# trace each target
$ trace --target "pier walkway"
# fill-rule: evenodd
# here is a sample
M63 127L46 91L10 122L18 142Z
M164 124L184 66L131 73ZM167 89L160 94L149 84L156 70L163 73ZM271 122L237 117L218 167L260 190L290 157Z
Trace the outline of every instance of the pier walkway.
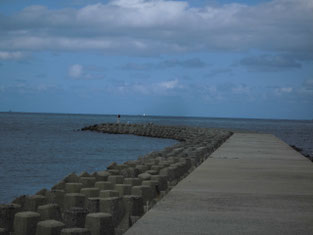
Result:
M313 234L313 164L307 159L280 140L272 135L264 134L236 133L231 137L216 151L194 171L171 190L165 197L126 232L127 235L136 234L244 234L302 234Z

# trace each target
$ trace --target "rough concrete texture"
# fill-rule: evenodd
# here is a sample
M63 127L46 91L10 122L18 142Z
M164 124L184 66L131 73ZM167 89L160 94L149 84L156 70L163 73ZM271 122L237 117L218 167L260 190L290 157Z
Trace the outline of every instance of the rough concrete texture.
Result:
M65 193L64 203L64 207L65 209L69 209L73 207L79 207L83 208L85 207L85 203L86 197L84 194L76 193L67 193L66 195Z
M44 220L46 221L42 221L37 224L36 235L60 235L61 231L65 226L62 222L54 220Z
M36 228L37 224L40 220L40 214L35 212L29 211L25 211L27 212L20 212L15 214L14 223L14 235L34 235L36 232Z
M80 183L84 184L83 185L83 188L90 188L94 187L94 186L96 182L96 177L80 177Z
M82 228L84 227L85 223L85 218L88 213L88 210L81 208L77 207L73 207L73 208L64 211L63 217L63 221L65 224L67 228L75 227Z
M100 196L98 197L103 198L113 197L117 197L119 196L119 192L115 190L101 190L100 192Z
M37 211L37 208L42 205L45 205L47 202L47 198L45 196L39 195L34 195L26 197L26 201L24 206L24 210L27 211Z
M123 164L112 163L108 168L110 170L91 173L84 172L77 176L74 172L67 176L49 190L44 189L39 191L36 196L20 196L12 202L20 205L22 211L28 208L35 210L40 206L44 204L57 203L62 214L62 221L68 228L72 224L78 224L74 226L84 226L87 208L89 212L108 212L112 214L113 224L118 234L139 219L143 209L143 202L145 212L158 201L167 192L166 185L170 185L170 188L178 182L190 172L204 160L232 134L229 131L192 127L161 126L148 124L117 124L107 123L83 128L83 130L88 130L114 134L132 134L142 136L148 136L162 138L169 138L181 141L174 145L159 151L152 152L140 157L136 160L126 162ZM132 202L124 203L123 198L111 199L101 198L101 192L99 196L97 195L100 190L105 197L103 190L111 190L107 196L122 196L126 194L133 194L137 195ZM142 179L152 182L143 183L149 185L141 185ZM13 217L8 215L9 223L12 223ZM142 178L137 178L140 173ZM162 176L157 175L158 171ZM79 210L75 209L77 206Z
M6 229L8 231L12 231L13 229L13 223L15 214L21 210L21 206L16 204L7 204L9 205L4 204L0 204L0 228Z
M114 186L111 182L105 181L100 181L95 183L95 187L99 189L100 190L110 190L114 188Z
M244 234L313 234L313 167L312 163L273 135L261 134L248 134L238 133L229 138L222 146L188 176L176 186L154 207L148 212L132 227L126 233L127 235L142 234Z
M37 211L40 215L41 216L41 220L50 220L52 219L57 220L61 220L61 213L60 206L57 204L46 204L48 205L43 205L38 207Z
M86 216L86 223L85 227L89 229L90 230L92 235L114 235L114 229L113 225L112 218L111 214L105 213L91 213Z
M68 193L80 193L81 188L83 188L83 184L81 183L66 183L65 186L65 192Z
M80 193L85 195L87 197L85 198L94 197L98 197L99 195L100 190L97 188L82 188L80 192Z
M100 203L100 212L108 213L111 214L114 227L116 227L120 222L124 216L125 212L125 206L124 208L123 198L119 197L111 197L109 198L101 198Z
M86 206L87 210L91 213L95 213L100 211L100 198L98 197L91 197L87 199Z

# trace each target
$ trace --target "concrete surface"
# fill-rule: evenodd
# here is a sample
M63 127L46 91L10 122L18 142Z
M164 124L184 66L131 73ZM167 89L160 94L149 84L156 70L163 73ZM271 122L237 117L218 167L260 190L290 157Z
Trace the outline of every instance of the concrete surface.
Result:
M138 234L252 234L313 234L313 163L307 159L280 140L272 135L265 134L237 133L230 138L202 164L176 186L155 206L148 212L132 227L126 233L127 235Z

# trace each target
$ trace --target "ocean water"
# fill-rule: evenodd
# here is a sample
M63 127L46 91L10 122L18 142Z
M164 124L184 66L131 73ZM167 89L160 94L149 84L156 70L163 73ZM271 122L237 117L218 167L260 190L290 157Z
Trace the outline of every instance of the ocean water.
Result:
M143 137L128 135L113 135L77 130L85 126L106 122L116 122L116 116L110 115L90 115L56 114L8 113L0 113L0 203L6 203L18 196L25 194L33 194L43 188L49 188L68 174L72 172L79 173L83 171L92 172L105 169L108 164L113 161L120 163L128 160L135 159L154 150L158 150L177 142L173 140ZM271 133L275 135L291 145L295 145L303 149L303 153L312 155L313 149L313 121L275 120L247 119L203 118L179 117L137 116L121 116L121 122L138 123L146 123L150 122L162 125L180 125L221 128L232 130Z

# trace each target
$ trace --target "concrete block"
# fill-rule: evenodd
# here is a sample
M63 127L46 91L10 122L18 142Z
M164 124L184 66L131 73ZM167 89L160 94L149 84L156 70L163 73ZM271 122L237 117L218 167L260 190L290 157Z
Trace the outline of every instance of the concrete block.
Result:
M47 201L48 199L48 203L54 204L54 203L59 205L61 209L63 209L64 203L65 190L51 190L51 191L48 196Z
M91 235L115 235L114 228L111 214L105 213L91 213L87 215L86 219L86 223L85 227L89 229L91 231Z
M131 216L130 219L130 224L132 225L136 223L141 217L142 216Z
M162 161L162 165L163 165L165 166L163 167L168 167L172 164L168 161ZM159 164L160 165L161 167L161 164Z
M150 180L151 179L151 175L148 173L142 173L138 175L138 179L139 178L142 180Z
M66 182L62 180L62 181L59 182L53 186L52 186L51 190L64 190L65 188L65 186Z
M131 167L136 167L136 163L137 165L136 161L130 160L124 163Z
M149 171L151 168L155 163L150 160L147 160L149 161L144 163L144 164L148 169Z
M123 201L125 210L130 216L142 216L144 212L144 205L143 198L140 196L131 195L127 195L123 197Z
M25 206L24 210L29 211L33 211L35 212L39 206L47 204L47 198L45 196L39 195L31 195L33 196L26 197Z
M119 196L121 197L125 195L129 195L131 194L131 190L132 186L129 184L115 184L115 190L119 192Z
M101 190L100 192L100 196L98 197L103 198L113 197L117 197L119 196L119 192L115 190Z
M45 196L50 192L45 188L44 188L40 190L36 193L34 194L36 195L40 195Z
M117 163L115 162L111 162L113 163L109 163L111 164L107 166L108 171L109 170L116 169Z
M145 165L136 165L136 169L138 169L140 173L142 173L150 169L149 168L149 167Z
M114 227L115 227L119 224L123 217L125 212L124 204L123 203L123 199L120 197L111 197L109 198L101 198L100 201L100 212L103 212L108 213L112 215L112 219Z
M94 197L98 197L99 195L100 190L97 188L82 188L80 192L80 193L85 195L87 197L85 198Z
M100 198L98 197L89 197L88 199L87 197L86 207L90 214L91 213L95 213L100 211Z
M69 209L73 207L79 207L84 208L85 206L85 202L86 196L84 194L76 193L66 193L64 199L64 209Z
M95 183L95 187L100 189L101 190L110 190L114 188L114 187L113 183L112 183L108 181L100 181Z
M124 184L128 184L132 186L136 186L141 185L142 180L139 178L125 178L124 180Z
M94 187L94 186L96 182L96 178L94 177L80 177L80 183L82 183L83 184L83 188L90 188Z
M14 217L16 213L20 212L21 208L21 206L17 204L0 204L0 227L8 231L9 232L13 231L13 227Z
M37 211L40 215L40 219L43 220L56 220L60 221L62 217L61 216L61 210L59 205L57 204L47 204L38 207Z
M114 169L122 170L128 168L128 165L126 164L120 164L115 166L117 167Z
M157 175L158 173L158 171L154 170L149 170L145 172L151 175Z
M151 175L151 180L154 180L159 182L158 187L159 190L162 191L166 191L168 187L168 183L167 178L166 176L157 175L153 175L152 177Z
M148 203L146 202L151 202L153 200L154 192L153 194L153 190L150 186L144 185L140 185L142 186L136 186L132 187L132 195L141 196L143 199L144 204Z
M111 175L119 175L120 171L116 169L111 169L113 170L107 170L107 172Z
M65 193L80 193L81 188L83 188L83 184L81 183L66 183L65 186Z
M142 181L142 185L145 185L151 187L151 188L153 192L153 197L157 197L160 193L159 186L158 188L159 182L155 180L145 180L147 181Z
M61 235L92 235L89 229L85 228L65 228L61 230Z
M96 181L107 181L108 177L110 174L106 171L98 171L97 173L96 171L95 178L96 176Z
M36 234L36 228L37 224L40 220L40 214L36 212L30 211L26 211L24 212L20 212L15 214L14 223L14 235L32 235Z
M59 221L53 220L44 220L46 221L42 221L37 224L36 235L60 235L61 231L65 226L65 224Z
M85 224L85 220L87 213L88 215L88 210L87 210L83 208L75 207L70 208L72 209L66 210L64 212L64 220L63 218L66 227L68 228L75 227L83 228Z
M81 177L90 177L91 176L88 172L84 171L78 176Z
M132 178L136 177L141 173L137 168L133 167L129 167L127 168L126 168L120 171L120 175L121 175L125 178Z
M162 170L162 167L158 165L153 165L151 168L151 170L153 170L157 172L158 174L161 168Z
M108 177L108 181L115 185L116 184L123 184L123 180L124 180L123 176L119 175L111 175Z
M79 178L74 172L72 173L71 173L64 178L63 181L66 183L77 183L79 182Z
M61 235L92 235L89 229L85 228L65 228L61 230Z
M11 203L12 204L16 204L21 206L21 211L24 210L27 196L25 195L21 195L23 196L20 196L14 199Z
M175 174L174 169L169 168L171 167L167 167L162 169L161 169L159 173L159 175L166 176L169 182L170 181L171 181L175 179Z

